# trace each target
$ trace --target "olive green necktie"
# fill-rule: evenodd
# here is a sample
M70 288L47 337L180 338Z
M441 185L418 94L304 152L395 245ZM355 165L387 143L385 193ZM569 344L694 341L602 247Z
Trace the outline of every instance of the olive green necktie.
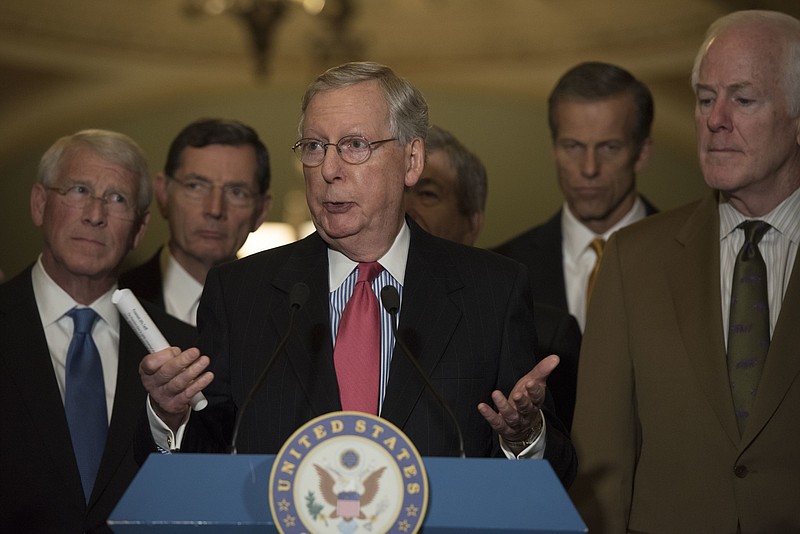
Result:
M738 225L745 233L745 241L736 258L732 283L729 322L727 363L735 411L740 434L744 431L757 391L758 384L770 343L770 328L766 265L758 247L758 243L771 226L763 221L751 220Z

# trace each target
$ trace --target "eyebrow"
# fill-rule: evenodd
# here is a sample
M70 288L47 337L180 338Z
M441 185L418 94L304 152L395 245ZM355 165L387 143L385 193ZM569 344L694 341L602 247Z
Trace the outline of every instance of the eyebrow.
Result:
M206 176L192 172L190 172L185 175L183 179L189 179L202 181L207 183L216 185L212 179ZM246 181L238 180L236 181L224 182L221 186L248 186L253 185Z
M730 90L735 91L740 90L746 88L753 87L754 84L751 82L738 82L724 86L723 85L723 90L728 91ZM717 92L711 85L698 83L695 87L697 91L701 90L705 90L713 92Z

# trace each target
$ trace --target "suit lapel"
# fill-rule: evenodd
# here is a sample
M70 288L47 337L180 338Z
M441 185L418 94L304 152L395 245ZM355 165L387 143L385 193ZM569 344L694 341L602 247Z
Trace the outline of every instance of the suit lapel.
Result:
M733 443L739 443L739 434L735 419L729 383L722 326L719 266L719 220L716 196L710 195L701 202L676 236L675 253L667 269L669 284L682 341L686 349L684 357L690 357L690 364L694 369L699 383L721 424Z
M333 361L333 350L330 332L327 246L318 234L314 233L298 244L282 270L278 273L273 281L275 287L289 294L295 283L302 282L307 284L311 290L308 301L295 316L294 331L287 344L286 354L314 410L318 415L342 409ZM285 308L272 308L270 312L271 319L281 336L288 327L289 310Z
M411 237L400 315L398 334L412 352L411 357L416 357L428 377L440 360L461 317L460 311L451 300L452 293L463 286L449 258L440 254L441 249L431 242L431 238L410 221ZM382 409L381 416L402 428L426 386L397 343L395 343L386 395Z
M796 254L789 284L782 301L780 314L775 327L759 385L752 416L742 437L743 445L753 440L767 423L779 406L792 384L796 382L800 369L800 359L798 355L800 344L800 286L800 254Z
M146 349L137 338L125 321L120 319L120 333L118 367L112 416L103 456L93 490L92 504L112 480L133 441L133 435L136 430L138 421L144 412L145 400L145 393L139 377L138 366L141 359L146 353Z
M563 235L561 223L562 211L561 210L544 224L540 231L535 234L534 245L529 265L540 265L536 270L537 275L532 281L531 285L534 291L534 301L547 303L559 308L567 310L568 306L566 295L566 286L563 271Z
M78 509L85 507L82 487L74 454L63 404L33 292L29 267L26 274L6 284L14 284L14 295L9 301L9 306L0 312L0 346L4 347L0 357L17 384L24 385L18 390L32 424L36 427L42 449L47 455L39 461L50 461L55 474L62 482L65 493L76 498L75 504ZM24 439L30 441L37 438L30 436Z

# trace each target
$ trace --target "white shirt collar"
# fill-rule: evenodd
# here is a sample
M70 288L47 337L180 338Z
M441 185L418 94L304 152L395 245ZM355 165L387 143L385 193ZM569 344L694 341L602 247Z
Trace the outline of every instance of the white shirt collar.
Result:
M646 217L646 208L641 198L637 195L632 207L622 219L601 235L597 235L578 220L572 213L566 203L562 207L561 225L564 251L569 257L576 258L586 251L594 239L599 237L607 241L614 232L639 220Z
M171 314L190 324L196 324L196 308L204 286L191 276L180 264L171 253L168 246L163 246L159 259L162 275L163 291L166 310Z
M765 216L756 218L767 222L781 234L785 235L792 243L796 244L800 243L800 195L800 187ZM744 221L752 218L746 217L738 211L720 196L719 208L720 224L720 240L729 235Z
M399 283L403 286L410 242L410 230L405 220L391 248L378 261L384 268ZM328 247L329 273L329 290L333 291L339 287L350 274L357 265L357 262L352 261L343 254Z
M56 322L75 306L84 307L78 303L52 279L43 267L41 253L32 269L32 285L43 327L46 327ZM112 288L89 305L109 326L112 331L118 333L120 317L116 308L111 301L111 296L118 285L114 284Z

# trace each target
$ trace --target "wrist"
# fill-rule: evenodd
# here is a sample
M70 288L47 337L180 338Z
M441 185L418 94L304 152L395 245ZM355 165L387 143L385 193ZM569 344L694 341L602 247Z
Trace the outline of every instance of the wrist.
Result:
M523 435L522 439L518 440L511 440L504 437L504 441L509 448L519 450L524 450L530 446L537 440L541 433L543 425L541 414L529 429L527 433Z

